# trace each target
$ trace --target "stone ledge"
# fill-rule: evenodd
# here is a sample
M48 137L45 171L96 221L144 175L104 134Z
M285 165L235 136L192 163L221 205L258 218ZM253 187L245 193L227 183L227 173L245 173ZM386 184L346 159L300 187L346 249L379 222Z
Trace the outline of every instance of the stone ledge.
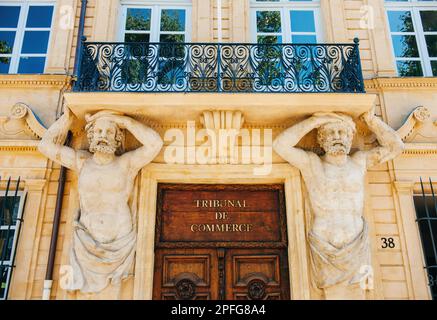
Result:
M437 77L404 77L406 78L398 77L391 77L387 78L377 78L365 80L365 90L378 90L401 89L437 89Z
M436 144L428 143L405 143L405 149L403 152L404 155L419 155L436 154L437 156L437 146Z
M34 89L41 87L47 88L48 87L53 88L53 87L61 89L62 88L69 88L71 81L71 76L65 75L38 74L38 75L10 74L4 74L0 76L0 88L17 88L30 87Z
M122 112L132 116L145 117L156 124L183 123L190 120L199 121L202 112L219 110L236 111L242 112L248 123L257 124L281 125L290 118L301 118L316 112L343 112L356 117L369 110L374 104L377 95L371 94L346 94L326 93L282 94L246 93L231 94L221 93L98 93L94 92L84 93L69 92L64 95L66 104L79 119L83 119L86 113L107 109Z

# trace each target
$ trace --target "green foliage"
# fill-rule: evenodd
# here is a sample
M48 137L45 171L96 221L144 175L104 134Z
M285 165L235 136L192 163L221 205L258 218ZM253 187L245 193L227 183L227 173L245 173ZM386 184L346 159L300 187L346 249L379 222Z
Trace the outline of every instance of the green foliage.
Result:
M184 31L186 26L181 23L184 19L179 20L179 15L178 10L163 10L161 16L161 31Z
M281 16L279 11L258 11L257 14L257 28L258 32L280 32L281 30Z
M8 54L12 53L12 48L8 45L6 41L0 41L0 53L4 54ZM10 58L8 57L0 57L0 63L8 64L10 60Z
M142 30L150 30L150 23L151 25L150 16L150 12L146 18L143 15L139 14L129 14L126 20L126 30L137 30L135 31Z
M159 52L159 57L160 61L157 74L159 83L164 84L173 83L174 74L181 72L177 70L185 63L181 59L185 58L185 49L183 45L161 45ZM136 56L123 62L122 71L122 76L126 83L135 84L140 84L146 82L148 73L155 71L150 69L151 67L148 61L144 57ZM180 14L181 10L162 10L161 19L160 31L183 31L186 25L183 25L184 19L180 19ZM133 15L128 16L126 24L128 30L150 30L150 19L144 19L143 15ZM180 34L165 34L158 40L163 43L177 43L184 42L184 35ZM142 52L148 52L147 48ZM128 37L131 39L135 39L135 37Z

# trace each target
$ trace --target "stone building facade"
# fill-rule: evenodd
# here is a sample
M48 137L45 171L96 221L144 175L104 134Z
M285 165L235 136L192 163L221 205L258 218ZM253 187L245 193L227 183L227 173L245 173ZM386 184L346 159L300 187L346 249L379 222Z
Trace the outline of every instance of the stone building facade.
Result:
M352 150L370 150L379 142L360 116L375 107L375 115L395 131L405 144L402 154L393 159L368 169L365 179L364 216L368 225L372 277L366 288L366 299L432 299L436 292L436 275L429 266L437 264L435 253L437 225L425 219L417 220L427 207L429 216L436 215L432 194L437 186L437 1L330 0L310 1L200 0L146 1L110 0L9 0L0 2L0 129L0 170L4 224L0 238L3 258L2 299L35 299L114 298L125 299L240 298L323 299L330 297L314 283L308 237L312 216L308 192L301 172L272 150L273 142L281 132L318 112L335 112L350 115L357 126ZM139 172L130 195L136 239L135 257L128 277L122 281L119 293L94 294L68 291L75 218L80 210L78 178L75 172L67 169L63 193L59 196L61 166L38 151L38 145L48 129L69 108L73 117L71 146L75 149L88 149L85 115L104 110L117 111L157 131L164 144L159 154ZM299 44L308 50L313 44L348 45L352 48L343 58L352 61L354 48L359 48L359 58L353 67L354 77L341 78L340 85L320 88L315 80L304 88L285 90L287 75L275 74L278 61L288 61L286 47L278 51L274 43ZM197 235L196 230L207 232L204 218L196 211L204 202L193 202L191 230L181 230L184 220L173 216L190 196L193 201L227 199L235 210L237 199L263 207L262 198L273 190L279 194L278 203L267 210L279 212L271 236L245 235L247 220L235 221L234 232L226 237ZM260 66L253 75L221 77L227 69L200 78L202 90L196 90L193 79L174 71L192 47L161 45L167 41L210 44L215 55L197 63L204 71L224 56L228 44L240 44L252 61L274 61L268 72ZM218 152L203 162L197 157L209 143L195 137L203 128L218 134L223 131L247 132L247 139L230 138L222 151L229 151L235 141L236 156ZM159 57L155 76L164 81L147 88L144 72L128 69L137 61L150 64L147 51L155 49ZM293 64L311 64L302 75L334 82L336 77L317 75L313 56L295 55ZM299 143L299 147L319 153L316 135L313 131ZM17 184L18 190L12 211L22 218L6 222L6 213ZM141 144L129 133L123 147L129 152ZM231 45L234 52L228 67L242 64L236 45ZM265 48L252 55L244 44L258 43ZM138 47L146 53L132 54L127 43L144 42ZM251 268L267 277L261 284L250 273ZM269 77L259 88L250 77ZM173 80L179 76L186 79L179 89ZM325 66L329 64L329 47L324 46ZM275 92L275 80L283 81L280 92ZM120 75L107 71L118 64ZM103 45L113 42L106 57ZM352 78L358 83L352 89L347 85ZM59 225L59 234L53 238L54 225ZM169 71L161 71L168 60L171 66ZM182 275L197 273L186 282ZM347 299L353 296L339 294L332 297ZM199 191L215 196L196 197ZM218 272L209 275L205 265ZM100 57L90 53L100 47ZM171 192L178 193L181 198L171 198ZM125 53L116 57L117 48ZM423 207L422 192L428 205ZM217 84L207 87L210 79ZM348 62L339 65L346 70ZM270 223L261 219L260 225Z

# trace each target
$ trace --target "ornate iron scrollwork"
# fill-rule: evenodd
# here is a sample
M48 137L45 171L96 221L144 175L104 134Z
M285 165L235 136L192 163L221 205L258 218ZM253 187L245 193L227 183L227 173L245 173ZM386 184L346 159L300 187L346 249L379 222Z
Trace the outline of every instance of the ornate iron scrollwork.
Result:
M88 42L84 43L81 58L80 69L74 91L140 92L257 92L280 93L319 92L365 92L357 39L354 44L283 44L187 43L108 43Z
M255 279L255 280L250 281L248 285L248 295L250 299L255 300L262 300L266 295L266 286L265 282L259 279Z
M179 299L184 300L190 300L195 296L196 292L196 284L192 281L188 279L182 279L176 283L176 294Z

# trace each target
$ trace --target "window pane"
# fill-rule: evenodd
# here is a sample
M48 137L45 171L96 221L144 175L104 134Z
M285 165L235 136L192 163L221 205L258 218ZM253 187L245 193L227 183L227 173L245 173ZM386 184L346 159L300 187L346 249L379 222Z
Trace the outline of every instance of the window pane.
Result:
M437 31L437 11L422 11L420 12L423 28L423 29L425 32L430 31Z
M165 34L160 36L160 42L184 42L185 36L180 34L174 35L169 34Z
M43 57L24 57L20 59L20 61L18 71L18 73L22 74L42 73L44 72L45 58Z
M413 22L411 16L411 12L409 11L389 11L388 14L390 29L393 32L413 32L414 30Z
M282 43L282 37L280 36L258 36L257 41L260 44L273 44Z
M399 76L423 76L422 68L421 65L420 61L397 61L397 67Z
M125 37L125 42L150 42L150 34L126 34Z
M0 28L16 28L18 24L19 16L21 8L22 7L16 6L0 6Z
M308 35L293 35L292 38L292 42L295 43L299 43L308 44L317 43L317 39L316 36Z
M16 198L12 196L4 197L4 196L0 198L0 204L1 208L5 208L0 216L0 225L6 226L15 225L17 221L19 205L20 200L19 197Z
M6 289L8 281L9 276L11 271L11 268L6 267L2 274L0 274L0 299L6 299Z
M161 15L161 31L185 31L185 10L177 10L173 9L171 10L162 10Z
M396 57L419 57L418 49L416 41L416 37L412 35L400 36L402 35L393 35L392 38L393 45Z
M10 61L11 59L7 57L0 57L0 74L7 74L9 71Z
M15 230L11 230L8 232L7 230L4 230L0 231L0 254L5 253L4 259L0 260L3 261L7 261L11 259L11 255Z
M314 12L312 11L290 11L291 27L292 32L315 32L315 25Z
M431 61L431 64L433 76L437 76L437 61Z
M48 42L50 31L26 31L25 33L23 42L22 53L29 54L43 54L47 53Z
M51 27L51 24L53 12L53 6L30 6L27 20L26 27L31 28L47 28Z
M11 54L13 50L14 43L15 37L15 32L9 31L1 31L0 34L0 54Z
M151 20L151 9L141 9L127 8L126 30L150 30Z
M425 37L428 50L428 53L430 57L437 57L437 35L426 35Z
M281 15L279 11L258 11L257 14L257 31L260 32L281 32Z

